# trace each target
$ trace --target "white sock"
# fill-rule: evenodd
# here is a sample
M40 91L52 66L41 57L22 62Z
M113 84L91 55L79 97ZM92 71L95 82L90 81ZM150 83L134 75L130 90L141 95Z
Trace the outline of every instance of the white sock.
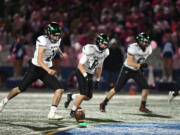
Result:
M78 95L80 94L73 94L72 97L73 100L75 100L77 96Z
M56 112L57 108L56 106L51 106L50 110L50 114L54 114Z
M6 96L3 100L3 103L6 104L7 104L8 100Z
M77 108L77 107L73 105L72 109L74 112Z

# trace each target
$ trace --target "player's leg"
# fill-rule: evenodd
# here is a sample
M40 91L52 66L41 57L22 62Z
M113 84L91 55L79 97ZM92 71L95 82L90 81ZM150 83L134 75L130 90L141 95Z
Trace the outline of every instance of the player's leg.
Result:
M146 108L146 105L147 97L149 93L149 88L146 80L142 72L141 71L137 71L137 72L132 73L132 77L135 81L142 89L142 95L140 96L142 96L141 100L141 104L139 110L139 111L149 113L153 112L151 111L150 110Z
M100 110L101 112L105 112L105 108L110 99L116 94L116 92L115 88L112 88L108 93L106 96L106 97L103 102L100 103Z
M59 82L55 76L49 74L45 71L44 70L43 76L40 78L44 83L46 85L50 88L54 90L55 90L54 95L52 100L52 104L50 108L49 114L48 115L48 119L54 120L58 120L63 119L63 117L56 114L56 111L60 101L62 97L62 95L64 91L63 87L60 82Z
M173 81L173 67L172 66L173 62L171 58L170 60L169 58L167 67L169 78L168 76L168 81L169 83Z
M2 112L5 106L8 102L8 101L20 93L19 87L15 87L17 88L13 88L9 93L8 96L3 99L2 100L0 103L0 112Z
M56 91L55 89L54 95L52 100L52 104L50 108L49 114L48 115L48 119L55 120L59 120L63 119L63 117L56 114L56 111L60 101L63 93L65 91L62 89L57 89Z
M64 89L58 89L56 90L55 90L52 102L52 105L57 106L58 106L60 101L62 97L62 95L64 91Z
M76 96L76 99L70 113L71 118L72 117L74 117L74 113L76 110L81 104L84 100L88 100L91 99L91 98L85 95L81 94L80 94Z
M26 72L24 77L22 81L20 83L18 87L14 88L9 92L8 96L3 99L0 104L0 112L2 112L2 111L7 103L8 103L9 100L13 98L20 93L26 90L28 86L38 78L38 75L35 69L31 66L30 67L27 72Z
M79 86L80 94L75 96L75 95L72 95L72 99L73 97L74 96L75 100L74 104L71 110L70 115L72 117L74 117L74 113L76 110L80 105L83 101L84 100L88 100L92 98L93 84L93 83L92 79L93 75L88 74L88 83L85 79L79 70L77 68L76 73L76 74Z
M146 107L147 97L149 93L149 90L147 89L143 89L142 91L142 95L141 104L139 110L142 112L149 113L153 112L151 111Z
M168 102L171 103L176 96L180 95L180 91L169 91Z
M64 104L64 107L67 108L68 108L69 105L71 101L75 100L76 98L79 94L75 94L69 93L67 94L67 98Z
M115 87L110 90L106 96L103 102L100 103L100 110L101 112L105 112L105 108L109 101L116 93L120 91L120 90L125 84L129 78L130 71L129 70L129 69L123 66L121 70L118 78L116 82Z

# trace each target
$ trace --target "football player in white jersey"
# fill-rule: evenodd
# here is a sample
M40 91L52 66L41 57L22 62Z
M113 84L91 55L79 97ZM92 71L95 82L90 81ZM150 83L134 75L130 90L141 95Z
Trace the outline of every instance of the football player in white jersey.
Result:
M76 72L76 74L79 86L80 94L71 94L71 93L67 95L67 100L64 105L65 105L65 108L67 108L72 100L74 100L74 104L70 113L71 117L74 117L74 113L77 108L79 107L83 100L90 100L92 97L93 93L93 89L96 89L98 86L100 79L101 76L103 63L105 59L109 54L108 44L109 42L109 37L106 35L102 33L98 35L96 39L96 45L92 44L88 44L83 47L82 52L82 56L79 62ZM93 84L93 75L97 76L96 77L96 81L94 86Z
M142 32L137 37L137 42L129 45L127 52L127 58L126 58L122 67L118 78L116 82L115 87L111 89L104 100L100 105L100 110L101 112L105 112L105 108L108 102L115 94L121 90L121 89L130 78L134 79L137 84L141 87L142 91L142 99L139 111L147 113L151 113L151 111L150 110L146 108L146 102L149 91L148 90L148 85L146 80L141 70L142 70L148 66L145 62L145 61L150 54L152 53L152 49L149 43L150 40L148 35Z
M54 96L52 102L52 106L50 107L50 111L48 115L48 119L57 120L59 120L63 118L63 117L56 114L56 110L61 98L64 91L63 87L62 86L55 77L56 71L52 69L52 60L56 53L59 53L63 58L63 54L59 48L61 40L62 28L55 22L51 22L53 23L48 24L46 28L45 29L45 35L42 35L37 38L36 43L36 49L34 53L34 57L29 62L29 68L20 84L15 88L12 89L8 95L8 96L3 99L0 104L0 111L1 113L8 101L20 93L25 91L32 83L38 79L42 80L47 86L55 91Z

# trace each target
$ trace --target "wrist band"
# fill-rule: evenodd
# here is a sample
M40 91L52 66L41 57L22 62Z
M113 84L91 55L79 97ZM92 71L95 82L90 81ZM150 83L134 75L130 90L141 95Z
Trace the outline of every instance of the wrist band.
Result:
M100 79L101 78L96 78L96 82L97 80L99 83Z
M86 77L87 75L86 71L84 74L83 72L83 76Z

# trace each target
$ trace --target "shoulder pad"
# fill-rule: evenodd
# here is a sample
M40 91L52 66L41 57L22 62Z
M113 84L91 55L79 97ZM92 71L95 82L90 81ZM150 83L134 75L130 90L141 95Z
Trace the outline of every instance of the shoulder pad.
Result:
M47 41L47 38L43 35L41 36L39 36L36 41L36 45L37 44L45 46Z
M87 55L91 55L92 54L96 51L95 46L91 44L88 44L84 46L82 50L83 54Z
M138 44L136 43L132 43L134 44L130 44L128 47L128 52L127 50L128 54L133 55L135 55L137 51L138 47Z
M107 48L105 51L105 56L107 57L110 53L109 49Z

